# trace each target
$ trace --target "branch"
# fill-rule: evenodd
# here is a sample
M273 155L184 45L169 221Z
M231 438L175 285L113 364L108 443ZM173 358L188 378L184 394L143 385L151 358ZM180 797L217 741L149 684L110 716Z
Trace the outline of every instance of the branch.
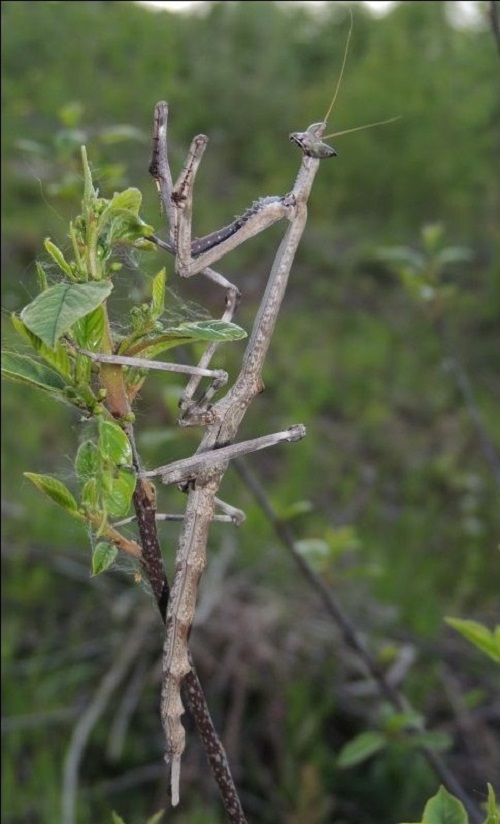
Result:
M250 470L243 459L237 458L234 462L234 467L246 485L251 491L255 499L271 524L276 534L293 559L303 576L319 597L325 609L342 633L345 642L357 655L372 677L380 692L398 712L406 712L411 709L411 705L402 693L391 684L362 640L354 625L336 599L332 592L303 556L296 548L296 539L289 525L278 517L255 474ZM437 752L424 746L419 748L422 754L440 780L463 804L471 819L471 824L481 824L483 817L481 813L455 776L448 768Z

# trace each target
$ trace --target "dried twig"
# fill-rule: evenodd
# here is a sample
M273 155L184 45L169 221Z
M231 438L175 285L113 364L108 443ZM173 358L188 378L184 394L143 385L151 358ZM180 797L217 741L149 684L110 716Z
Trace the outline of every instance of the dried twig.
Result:
M389 680L361 638L355 626L338 602L331 590L297 549L295 536L289 525L278 517L258 479L242 459L238 457L233 464L236 470L253 495L261 509L265 514L278 537L293 559L302 574L319 597L325 609L342 633L345 642L357 655L377 686L379 692L397 712L409 712L412 708L407 699ZM442 783L462 801L471 818L471 824L481 824L483 818L477 806L468 795L456 777L449 769L437 752L423 745L420 751ZM422 727L418 726L414 731L422 733Z

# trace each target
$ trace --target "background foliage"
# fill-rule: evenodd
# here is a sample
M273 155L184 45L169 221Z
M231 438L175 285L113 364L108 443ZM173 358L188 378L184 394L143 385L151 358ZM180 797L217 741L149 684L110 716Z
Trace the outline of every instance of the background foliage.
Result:
M339 130L401 114L398 123L333 140L340 156L321 166L311 201L309 222L267 367L265 392L248 418L242 437L254 437L301 420L309 427L306 441L251 459L278 511L297 513L292 523L304 551L340 599L387 670L396 665L406 691L433 728L453 737L447 761L477 799L499 760L499 709L490 666L441 621L445 614L498 623L498 463L490 452L500 447L498 349L500 192L494 165L499 142L498 56L484 18L465 28L450 24L450 2L404 2L379 19L357 4L349 59L331 130ZM85 142L97 178L106 196L127 182L145 193L144 219L161 229L156 195L147 173L152 110L157 99L169 100L172 156L181 163L190 138L202 130L211 140L197 183L196 225L199 236L231 220L258 196L287 192L300 162L286 135L322 118L335 85L348 28L347 7L333 2L316 11L295 3L213 3L192 14L157 13L130 2L4 2L3 6L3 182L2 307L16 312L35 295L35 267L47 235L64 246L67 220L77 212L81 193L79 146ZM383 706L246 491L229 475L224 495L247 511L247 524L237 533L215 525L193 648L217 723L225 738L249 816L254 822L376 824L416 819L437 782L405 739L395 732L390 747L357 767L342 770L335 760L341 747L361 730L385 728ZM87 536L37 495L21 477L24 470L68 476L80 425L66 410L10 384L3 393L4 758L2 819L8 824L43 824L59 820L63 765L76 719L89 704L141 612L153 610L152 600L124 568L101 578L89 578ZM113 806L129 821L143 821L166 803L157 697L162 628L153 621L147 643L92 734L81 761L79 823L109 821ZM175 432L176 379L161 376L143 393L140 446L151 467L190 453L190 434ZM244 292L237 321L248 328L283 226L276 227L224 261L222 269ZM184 802L168 819L183 824L224 820L194 737L186 761ZM178 294L191 313L221 314L222 296L201 282L179 284L171 276L172 314L180 313ZM146 290L137 259L127 257L121 299L141 303ZM482 423L480 436L453 367L458 361L466 372ZM471 255L453 257L436 267L436 250L466 246ZM175 529L164 528L167 563L172 564ZM180 509L177 493L167 490L161 507ZM145 279L165 262L159 255Z

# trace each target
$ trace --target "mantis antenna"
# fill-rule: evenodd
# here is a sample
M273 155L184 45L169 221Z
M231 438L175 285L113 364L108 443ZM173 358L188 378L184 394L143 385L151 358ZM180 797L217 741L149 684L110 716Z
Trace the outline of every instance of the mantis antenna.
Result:
M350 42L353 30L353 15L352 10L349 6L350 21L350 25L345 47L342 64L335 91L327 111L322 121L327 124L330 116L335 104L340 89L349 51Z
M290 134L290 140L296 143L301 148L305 155L321 159L337 155L336 150L324 142L324 140L377 126L392 123L402 118L398 116L334 133L323 136L323 132L327 125L339 93L347 60L350 42L353 30L353 14L350 8L350 25L345 47L340 73L332 99L322 122L313 124L304 132L295 132Z

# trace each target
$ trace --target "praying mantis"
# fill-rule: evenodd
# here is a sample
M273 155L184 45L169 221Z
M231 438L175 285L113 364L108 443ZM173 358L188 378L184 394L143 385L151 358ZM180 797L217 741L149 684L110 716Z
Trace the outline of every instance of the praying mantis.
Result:
M158 191L161 207L169 225L169 239L165 241L153 234L149 239L174 256L176 272L185 279L200 274L226 290L226 305L222 320L231 321L240 297L239 289L212 267L229 252L283 218L288 224L277 252L236 380L223 397L215 403L211 401L228 379L223 371L209 368L218 344L210 343L196 367L182 367L114 355L93 357L116 364L187 371L190 377L180 401L180 425L187 426L203 424L206 429L198 448L192 457L148 471L141 470L142 477L180 486L187 495L187 503L180 535L167 613L162 668L161 717L166 740L166 760L169 767L172 806L179 804L180 770L185 741L181 684L191 669L188 641L195 614L199 581L206 563L206 546L210 527L218 508L236 523L242 522L243 514L219 500L216 494L231 458L280 443L300 440L307 432L301 423L277 433L234 444L239 426L250 404L263 389L262 371L285 292L295 255L306 225L308 199L321 161L337 154L324 140L349 132L341 132L323 137L340 88L352 30L352 19L338 83L325 117L302 132L292 132L288 138L302 150L302 161L292 189L285 195L259 198L239 217L223 228L200 239L192 238L193 189L196 177L209 138L199 134L192 141L182 170L174 184L167 152L168 104L162 100L155 106L150 171ZM211 380L200 396L199 385L204 376ZM362 128L393 122L392 118Z

